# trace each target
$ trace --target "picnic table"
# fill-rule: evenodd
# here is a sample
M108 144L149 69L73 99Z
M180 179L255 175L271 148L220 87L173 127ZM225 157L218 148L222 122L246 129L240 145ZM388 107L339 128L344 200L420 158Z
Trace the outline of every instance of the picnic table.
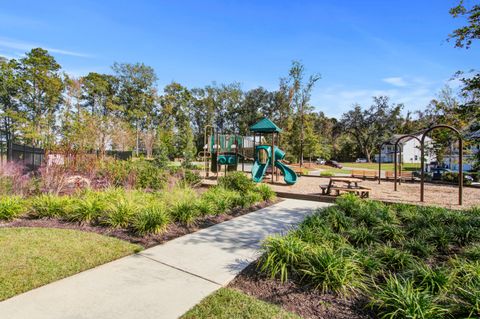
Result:
M340 195L340 191L349 192L355 193L362 197L369 197L369 193L370 189L366 187L358 186L362 181L361 179L349 177L331 177L329 181L328 185L320 185L323 194L330 195L332 191L336 191L336 195ZM337 183L342 183L345 185L339 186L334 184Z

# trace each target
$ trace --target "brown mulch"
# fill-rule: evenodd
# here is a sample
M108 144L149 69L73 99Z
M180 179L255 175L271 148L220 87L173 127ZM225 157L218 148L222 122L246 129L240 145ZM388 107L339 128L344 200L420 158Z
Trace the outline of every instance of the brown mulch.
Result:
M169 224L166 230L158 234L142 236L138 236L128 229L115 229L99 226L94 226L86 224L81 224L64 221L56 219L40 219L22 218L14 220L10 222L0 223L0 227L30 227L53 228L69 229L92 232L121 239L148 248L197 231L251 212L267 207L282 200L276 200L263 202L248 208L237 208L223 214L203 217L196 220L194 224L189 226L177 222Z
M229 285L230 288L237 289L249 295L264 301L279 305L286 310L298 314L304 318L347 319L357 318L360 319L375 317L365 307L366 301L361 297L343 297L338 295L320 292L298 284L293 281L289 281L282 283L278 280L268 278L257 269L257 263L252 263L239 274Z

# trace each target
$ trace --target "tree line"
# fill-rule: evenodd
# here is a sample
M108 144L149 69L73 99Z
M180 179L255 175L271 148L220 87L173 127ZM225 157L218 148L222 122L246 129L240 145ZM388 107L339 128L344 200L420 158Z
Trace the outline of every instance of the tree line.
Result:
M347 161L362 157L372 160L379 144L397 133L411 133L438 122L454 125L463 128L469 126L473 108L462 105L451 89L445 88L422 112L402 114L403 105L392 103L387 96L373 97L370 107L355 105L339 119L326 116L323 112L316 112L311 102L311 92L321 78L319 74L307 75L303 64L294 60L286 77L280 78L278 89L270 91L262 87L244 91L239 83L223 84L212 83L203 87L190 89L176 82L172 82L159 91L157 87L157 77L153 68L142 63L113 63L111 74L101 74L93 72L78 78L67 75L52 55L46 49L34 48L19 60L0 59L0 128L14 140L50 150L60 150L67 153L74 154L95 150L104 155L108 149L123 151L145 152L148 157L159 155L170 158L181 157L190 160L203 148L205 125L211 125L221 133L248 135L250 126L263 117L268 117L283 129L280 144L287 152L291 161L300 161L305 158L321 157Z
M319 157L349 162L360 156L371 161L379 145L396 134L413 133L438 123L452 125L463 132L480 130L480 75L476 72L469 76L459 72L455 75L463 84L458 93L446 86L427 106L416 112L402 113L403 105L394 103L386 96L373 97L370 106L354 105L338 119L327 116L311 104L311 92L321 79L319 74L307 74L303 63L294 60L285 76L280 78L278 88L273 91L260 87L245 91L239 83L221 84L213 83L203 87L188 88L174 81L160 90L157 85L157 76L153 68L142 63L114 63L110 75L93 72L77 78L63 72L61 66L46 49L34 48L19 60L0 58L0 128L10 139L50 150L59 150L71 154L96 151L102 156L109 150L145 152L148 157L157 156L170 159L181 157L190 160L203 148L204 130L208 124L224 134L249 135L249 126L267 116L283 129L279 146L286 150L289 161L301 161L305 158ZM466 17L467 25L453 31L449 38L455 41L455 47L470 47L480 36L478 18L480 6L475 4L468 9L462 1L449 12L454 17ZM439 130L434 133L436 151L440 160L451 145L451 137L448 131Z

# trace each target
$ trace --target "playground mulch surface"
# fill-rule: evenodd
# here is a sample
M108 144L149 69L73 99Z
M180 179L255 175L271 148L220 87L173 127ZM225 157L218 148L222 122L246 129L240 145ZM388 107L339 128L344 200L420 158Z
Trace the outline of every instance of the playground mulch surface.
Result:
M267 207L281 201L281 198L274 201L268 201L246 208L237 208L223 214L217 215L207 216L197 219L194 224L188 226L177 222L170 224L166 230L158 234L142 236L138 236L126 229L115 229L98 226L93 226L85 224L73 223L55 219L37 219L21 218L10 222L0 223L0 227L34 227L49 228L72 229L100 234L117 238L143 246L145 249L197 231L251 212Z
M319 292L299 285L292 281L282 283L278 280L269 278L265 275L259 272L257 268L257 263L253 263L242 271L229 285L229 287L239 290L258 299L278 305L288 311L293 312L305 318L345 319L350 318L373 318L368 312L365 307L366 301L352 297L344 297L333 294Z
M480 206L480 188L464 187L463 192L463 206L458 206L458 187L454 185L450 185L425 183L425 198L424 205L429 205L440 206L453 209L469 208L475 206ZM388 202L395 202L415 204L420 204L420 183L416 182L405 182L398 186L398 191L394 192L394 183L390 181L382 181L380 185L376 180L364 180L360 185L371 189L370 194L370 198ZM300 177L295 185L288 186L280 180L277 184L270 185L275 191L317 195L322 194L319 185L327 185L330 178L316 177Z

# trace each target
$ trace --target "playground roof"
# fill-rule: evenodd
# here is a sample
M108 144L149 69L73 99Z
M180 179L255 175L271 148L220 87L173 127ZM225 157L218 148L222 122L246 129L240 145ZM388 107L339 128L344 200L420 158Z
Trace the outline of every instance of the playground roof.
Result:
M256 123L251 126L250 127L250 131L262 133L274 133L272 132L280 133L282 130L268 118L263 118L263 119Z

